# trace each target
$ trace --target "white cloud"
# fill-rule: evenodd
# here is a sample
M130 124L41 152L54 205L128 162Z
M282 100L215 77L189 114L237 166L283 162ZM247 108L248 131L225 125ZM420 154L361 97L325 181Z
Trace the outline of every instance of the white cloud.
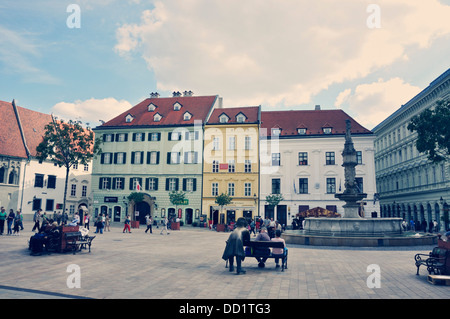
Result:
M341 92L336 99L335 106L341 108L347 109L353 114L356 121L367 128L371 129L382 121L408 101L418 94L422 89L404 82L401 78L393 78L386 81L380 79L376 82L365 84L361 84L356 87L352 93L352 89L347 89Z
M139 23L123 24L116 32L117 43L115 49L119 54L128 56L134 54L142 56L151 70L155 72L159 90L170 91L181 88L191 90L198 94L219 94L224 96L227 106L263 104L292 106L311 102L313 97L333 84L362 79L373 72L401 61L406 61L411 50L425 49L437 38L450 34L450 7L435 0L381 0L377 2L381 10L381 29L368 29L366 22L369 15L366 10L370 2L351 0L339 1L325 0L313 2L305 0L228 1L216 0L155 1L155 8L143 12Z
M132 106L128 101L122 100L119 101L113 98L96 99L92 98L84 101L78 100L72 103L64 102L59 102L52 107L51 112L58 116L60 118L67 120L80 120L85 123L89 123L92 128L100 124L100 120L107 121L131 108Z

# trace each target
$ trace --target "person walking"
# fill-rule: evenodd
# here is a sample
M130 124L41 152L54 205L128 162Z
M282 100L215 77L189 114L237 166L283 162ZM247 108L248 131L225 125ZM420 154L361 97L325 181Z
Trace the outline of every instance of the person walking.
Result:
M22 220L22 216L20 212L21 211L17 211L14 220L14 231L13 235L15 235L19 236L20 234L20 227Z
M162 235L164 231L165 231L167 235L171 233L168 232L168 221L167 217L164 217L163 221L162 222L163 226L162 224L162 229L160 233Z
M130 233L131 233L130 225L131 219L130 221L130 216L127 216L125 220L123 232L124 234L126 230Z
M237 268L236 273L237 275L246 273L246 271L242 269L242 262L245 259L244 242L250 241L250 234L247 228L247 223L246 219L241 217L237 220L235 229L233 231L230 235L226 243L226 246L222 255L222 259L229 262L229 271L232 272L234 271L234 259L236 259Z
M13 210L14 209L10 209L10 212L7 218L7 225L8 229L7 231L7 235L12 235L12 229L14 221L15 215L15 214Z
M96 229L95 233L98 233L103 234L103 228L104 224L103 226L102 216L100 214L97 218L96 223Z
M87 228L89 231L89 224L90 218L89 213L86 213L84 216L83 224L85 228Z
M34 223L34 227L33 225L32 231L35 231L37 228L37 232L41 231L40 230L39 223L41 221L39 221L41 217L40 214L41 210L39 208L35 213L33 219Z
M7 214L4 208L5 207L1 207L0 214L0 235L3 235L5 222L7 218Z
M110 231L110 220L109 215L106 215L105 218L105 226L104 224L105 228L105 232L107 228L108 232Z
M152 232L152 226L153 220L151 216L149 215L151 214L147 214L146 217L146 221L147 229L145 231L146 234L149 229L151 234Z

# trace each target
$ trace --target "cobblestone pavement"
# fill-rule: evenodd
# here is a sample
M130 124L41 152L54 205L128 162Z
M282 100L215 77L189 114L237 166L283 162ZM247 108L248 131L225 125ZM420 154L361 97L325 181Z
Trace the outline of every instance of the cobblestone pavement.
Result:
M420 276L416 275L414 256L417 252L428 253L433 246L406 247L358 248L317 247L294 245L289 245L288 269L282 272L274 267L273 259L269 259L265 269L258 268L255 258L246 258L243 265L247 272L244 276L229 272L221 258L228 234L198 228L182 227L180 231L171 231L169 235L160 235L160 229L153 229L153 234L144 233L144 228L132 229L132 233L123 233L121 226L111 227L111 231L100 234L94 239L91 253L84 251L75 255L70 253L30 256L27 242L32 234L30 223L25 223L25 230L18 236L0 236L0 299L53 299L76 298L118 299L277 299L449 299L450 287L429 284L425 267L420 269ZM68 265L79 265L80 287L68 288L68 279L74 274ZM378 265L380 270L380 287L369 288L368 283L377 283L369 278L372 274L369 265Z

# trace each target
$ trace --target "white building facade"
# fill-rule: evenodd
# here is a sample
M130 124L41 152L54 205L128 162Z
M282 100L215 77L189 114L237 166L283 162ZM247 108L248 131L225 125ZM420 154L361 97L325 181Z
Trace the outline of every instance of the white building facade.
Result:
M435 220L438 224L438 231L444 231L449 229L449 216L450 186L449 167L448 163L433 164L428 160L426 155L418 152L415 145L417 138L417 133L410 132L407 127L413 116L418 115L426 109L435 107L437 101L450 98L450 68L435 80L425 89L414 97L373 129L377 137L375 141L375 158L377 185L380 196L381 213L382 217L400 217L406 220L410 226L413 220L415 230L430 231L430 226Z
M335 194L343 192L345 182L342 153L345 141L345 120L350 118L352 125L352 137L355 148L358 153L358 164L356 168L356 178L361 192L368 194L361 206L360 215L364 217L379 217L379 203L375 201L376 185L374 165L374 134L357 123L341 110L320 110L317 106L315 111L294 111L262 112L261 136L260 205L260 211L263 217L273 218L283 224L290 225L297 214L312 208L319 207L342 214L344 203L335 198ZM268 205L265 199L268 194L282 194L284 199L275 210Z

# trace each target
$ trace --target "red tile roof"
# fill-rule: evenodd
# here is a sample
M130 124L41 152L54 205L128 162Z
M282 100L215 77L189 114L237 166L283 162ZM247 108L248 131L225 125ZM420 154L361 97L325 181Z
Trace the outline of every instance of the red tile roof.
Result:
M260 111L260 106L250 106L252 107L247 107L225 108L218 108L214 110L207 124L220 124L220 116L225 113L229 118L228 124L236 124L237 122L236 118L240 113L244 114L247 118L244 123L248 124L252 123L259 123Z
M267 136L271 136L271 128L281 128L281 133L280 137L297 136L303 136L298 134L297 128L306 128L306 136L317 135L329 135L323 133L323 128L331 127L332 131L331 135L336 134L345 134L346 128L346 120L349 119L351 123L351 134L372 134L372 132L359 124L344 111L336 109L337 110L302 110L280 111L261 111L261 128L267 128Z
M133 107L107 122L96 128L97 129L108 127L158 126L193 125L195 120L199 120L204 123L211 109L216 102L217 96L182 96L178 97L158 98L148 98ZM174 111L174 104L178 102L183 107L178 111ZM183 117L186 111L192 115L191 119L186 121ZM162 117L160 121L154 121L154 114L159 113ZM148 106L152 103L157 107L154 111L149 111ZM133 116L132 122L126 122L126 116L129 114Z
M0 126L2 131L0 135L0 154L3 155L23 158L27 158L27 154L24 142L22 138L17 117L14 111L12 103L0 101ZM36 156L36 148L42 140L46 125L51 122L51 117L50 115L34 111L17 106L18 113L25 138L25 141L31 156Z

